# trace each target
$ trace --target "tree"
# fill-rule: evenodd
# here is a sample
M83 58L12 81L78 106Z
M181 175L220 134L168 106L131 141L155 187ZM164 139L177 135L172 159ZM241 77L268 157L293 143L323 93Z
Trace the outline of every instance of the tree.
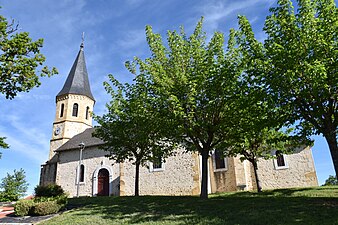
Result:
M336 177L331 175L330 175L328 179L327 179L323 185L323 186L327 186L338 185L338 181Z
M269 159L274 158L278 155L273 153L278 152L282 154L289 154L294 152L298 148L304 147L304 146L312 141L296 136L292 136L289 131L284 132L280 130L271 129L267 128L263 128L259 131L253 129L247 130L242 130L240 124L238 132L242 132L241 134L235 135L230 139L228 139L229 145L226 155L230 156L234 156L241 155L241 161L248 160L252 165L254 171L257 191L261 192L262 188L260 182L258 170L258 163L259 159Z
M23 169L22 168L18 171L14 170L14 174L12 175L8 173L6 177L2 179L1 183L0 184L0 191L1 189L0 196L1 201L16 201L20 198L24 196L28 188L28 182L27 184L25 173Z
M137 57L133 62L138 65L143 73L148 75L151 85L152 91L160 103L160 108L163 116L163 120L173 121L175 125L175 129L164 127L164 129L172 131L171 136L175 139L176 143L181 144L185 147L187 151L198 152L202 157L202 161L201 198L208 198L207 182L208 176L208 169L207 164L210 153L225 140L234 126L231 119L232 112L232 104L236 104L236 99L234 93L237 87L236 83L241 71L238 60L239 60L235 47L235 38L233 30L230 32L227 51L224 50L224 35L216 31L208 44L206 41L206 36L202 29L203 18L198 23L192 35L188 38L182 27L179 33L175 31L168 31L167 36L167 45L163 43L160 35L153 32L150 26L146 26L146 35L148 43L152 56L143 61Z
M0 58L0 93L4 94L7 99L12 99L20 92L27 92L33 88L40 85L39 77L50 76L57 73L57 70L53 67L50 71L47 66L43 67L40 72L36 72L38 68L43 65L45 59L44 55L40 53L40 50L43 45L43 39L39 39L36 41L32 41L27 32L17 32L17 26L15 27L14 21L9 24L6 18L0 15L0 47L1 51Z
M10 147L9 146L7 143L5 143L4 139L7 139L4 137L0 137L0 148L6 149ZM0 151L0 160L2 155L2 154Z
M257 59L264 61L259 78L261 85L266 87L267 93L277 102L279 112L284 116L286 124L296 127L299 135L303 135L322 134L328 143L336 174L338 173L338 152L337 139L338 117L338 97L337 93L338 73L338 53L337 49L338 43L338 11L334 0L297 0L299 10L295 13L291 0L279 0L277 6L270 9L271 14L266 18L264 29L267 36L264 42L264 47L260 50L249 42L247 47L250 51L260 53L252 56L253 62Z
M58 73L54 66L51 70L46 66L42 67L40 72L36 72L43 64L45 60L45 56L39 52L43 45L43 39L39 39L36 41L32 41L27 32L17 32L18 25L15 25L14 19L10 24L6 18L0 15L0 93L4 95L8 99L12 99L20 92L27 92L33 88L40 85L39 77L50 76ZM5 137L0 137L0 148L6 148L10 147L4 142Z
M129 84L121 85L112 75L108 75L113 86L117 88L116 92L108 82L104 83L106 91L112 95L112 101L107 105L108 113L102 116L95 116L95 120L102 126L95 128L94 136L98 137L105 142L100 148L109 152L108 157L115 160L120 163L126 161L132 161L135 166L135 196L139 196L139 172L140 166L144 165L149 161L155 161L159 160L163 162L165 158L172 154L175 145L160 132L163 125L166 121L162 120L158 109L154 103L155 99L150 96L147 80L142 74L135 77L134 84ZM132 64L127 64L127 68L133 72L135 69Z
M251 163L254 171L258 193L262 189L260 185L258 170L258 162L259 158L268 159L273 157L273 151L279 152L285 154L291 153L297 148L303 147L307 145L312 145L312 141L305 136L292 134L293 129L285 129L285 121L284 114L278 109L278 105L268 93L266 86L261 84L262 73L265 74L266 61L264 57L263 45L255 39L252 29L248 20L244 16L239 16L239 20L240 30L236 32L236 36L239 50L242 58L241 62L243 69L238 86L238 104L233 108L237 113L233 115L232 120L236 122L237 126L225 143L224 149L226 150L224 154L228 156L234 156L241 155L241 160L247 160Z

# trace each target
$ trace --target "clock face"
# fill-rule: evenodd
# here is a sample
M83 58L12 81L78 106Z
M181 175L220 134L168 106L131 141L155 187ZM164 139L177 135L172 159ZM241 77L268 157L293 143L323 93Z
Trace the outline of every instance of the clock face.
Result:
M54 131L55 136L56 135L59 135L61 130L62 129L58 126L57 126Z

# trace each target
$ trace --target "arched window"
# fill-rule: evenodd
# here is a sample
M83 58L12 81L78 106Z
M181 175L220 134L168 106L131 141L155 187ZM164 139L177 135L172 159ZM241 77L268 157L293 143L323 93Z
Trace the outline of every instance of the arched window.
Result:
M61 104L60 117L63 117L64 111L64 104L63 103Z
M87 105L86 110L86 114L85 118L88 119L89 117L89 107Z
M84 182L84 167L83 163L80 167L79 180L79 182Z
M72 116L77 117L78 115L78 104L76 103L74 103L73 108Z

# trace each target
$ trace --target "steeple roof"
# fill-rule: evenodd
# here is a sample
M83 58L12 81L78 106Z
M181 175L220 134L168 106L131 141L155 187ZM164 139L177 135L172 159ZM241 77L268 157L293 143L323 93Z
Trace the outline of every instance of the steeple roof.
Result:
M58 94L57 97L62 95L69 94L74 94L83 95L88 97L95 101L95 100L91 92L88 76L85 60L83 48L83 43L82 43L78 54L70 71L66 81L62 89Z

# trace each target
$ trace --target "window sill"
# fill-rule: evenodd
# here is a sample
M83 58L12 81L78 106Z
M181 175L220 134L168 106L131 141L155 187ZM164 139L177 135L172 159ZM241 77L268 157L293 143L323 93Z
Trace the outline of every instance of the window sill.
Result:
M281 166L279 167L275 167L275 170L282 170L290 168L287 166Z
M214 172L225 172L229 170L227 168L223 168L221 169L215 169Z
M164 171L164 168L158 168L156 169L152 169L151 172L160 172Z

